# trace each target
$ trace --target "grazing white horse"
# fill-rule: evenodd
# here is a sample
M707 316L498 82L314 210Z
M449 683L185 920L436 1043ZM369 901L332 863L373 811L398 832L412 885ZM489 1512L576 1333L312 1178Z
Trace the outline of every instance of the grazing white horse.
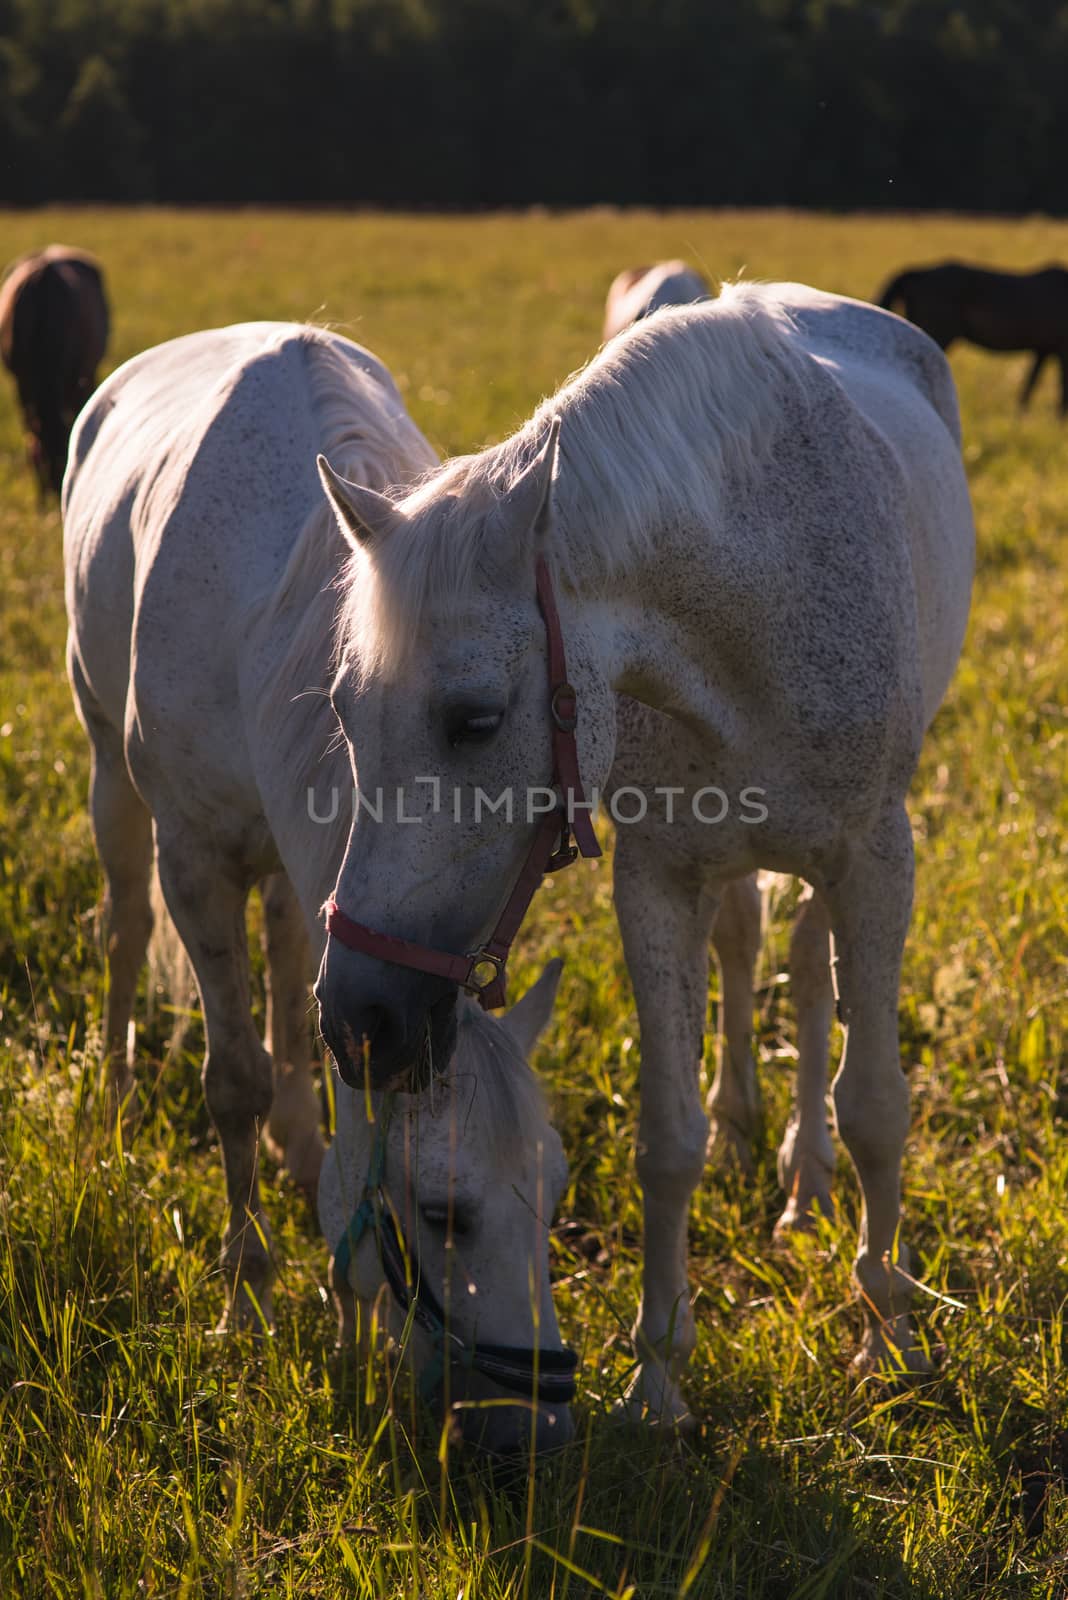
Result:
M624 270L613 280L607 295L603 335L606 342L631 324L648 316L658 309L701 302L709 299L709 286L702 276L681 260L671 260L651 266Z
M550 1018L562 963L556 961L498 1023L469 1000L460 1006L457 1048L444 1074L419 1094L397 1094L391 1109L376 1095L376 1122L368 1120L366 1090L335 1081L337 1131L324 1160L319 1191L319 1218L334 1257L331 1274L341 1318L341 1345L369 1358L374 1305L388 1284L384 1319L396 1338L404 1334L411 1294L398 1277L398 1254L410 1256L408 1277L422 1288L405 1352L424 1389L449 1372L446 1399L457 1408L465 1438L497 1454L562 1446L573 1434L569 1407L576 1358L560 1347L549 1275L548 1224L567 1178L567 1162L526 1057ZM381 1161L387 1193L382 1220L398 1217L403 1244L391 1254L370 1225L355 1238L353 1226L377 1159ZM513 1408L501 1403L514 1396L527 1403ZM542 1403L530 1410L535 1383Z
M79 417L64 488L68 663L76 704L92 744L91 817L105 874L109 984L105 1031L114 1096L121 1103L133 1089L131 1010L151 925L150 880L154 855L165 900L195 971L207 1030L204 1093L222 1145L228 1204L223 1256L233 1318L271 1317L270 1231L258 1191L258 1140L264 1129L298 1182L314 1188L323 1162L318 1107L309 1072L308 985L324 941L319 909L336 878L351 823L352 772L326 692L332 673L338 586L348 549L320 492L315 452L329 448L366 487L406 481L436 462L384 367L360 347L323 329L258 322L192 335L148 351L112 374ZM363 1095L341 1090L338 1140L323 1172L323 1220L333 1250L360 1206L365 1181L397 1211L439 1300L447 1289L446 1258L466 1291L453 1290L448 1352L490 1340L527 1350L541 1340L545 1366L561 1352L549 1291L546 1226L563 1180L561 1152L521 1057L551 1009L556 969L503 1025L483 1016L469 1019L446 1081L377 1124L390 1130L369 1183L367 1106ZM264 879L269 1002L266 1050L251 1018L245 912L249 890ZM497 1449L521 1444L531 1435L528 1385L526 1407L499 1406L464 1423ZM383 1281L373 1230L352 1246L347 1278L358 1296L373 1294ZM567 1436L566 1405L536 1411L536 1438ZM515 1138L482 1136L502 1109L511 1111ZM463 1209L463 1235L445 1258L445 1221ZM511 1395L475 1367L475 1397ZM423 1338L415 1357L425 1366L433 1339Z
M802 877L816 890L811 917L834 931L838 1007L847 1042L833 1090L837 1126L855 1165L864 1200L855 1270L866 1318L860 1361L923 1366L908 1312L912 1289L900 1229L902 1153L910 1119L896 1024L901 962L913 896L913 843L905 799L925 733L952 676L967 623L975 538L960 453L957 405L945 358L919 330L874 307L795 285L730 286L710 305L661 312L617 337L507 442L444 467L402 498L347 484L324 464L324 482L353 551L346 635L332 695L347 736L360 751L362 784L391 791L432 773L441 787L416 786L405 825L393 811L352 835L335 891L338 906L378 933L452 953L478 951L510 893L532 837L522 794L544 789L552 769L545 673L547 631L534 594L539 557L552 569L576 702L581 773L586 790L603 787L617 754L617 693L669 714L678 733L672 750L642 745L633 754L658 786L716 787L729 801L718 824L663 825L648 849L620 829L620 850L632 857L617 904L644 1039L637 1165L645 1206L645 1286L635 1336L639 1365L628 1403L662 1418L685 1415L676 1377L695 1341L685 1265L688 1204L705 1162L707 1128L697 1070L710 930L723 882L761 866ZM364 1055L378 1084L411 1070L427 1046L447 1057L453 989L447 980L329 938L316 989L324 1032L351 1074ZM479 793L513 793L513 812L466 803ZM767 813L756 822L741 797L757 789Z

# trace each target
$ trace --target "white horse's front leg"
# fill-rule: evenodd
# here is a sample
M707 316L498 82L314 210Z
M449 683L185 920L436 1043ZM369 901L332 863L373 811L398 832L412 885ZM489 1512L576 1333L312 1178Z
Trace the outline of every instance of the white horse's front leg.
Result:
M701 887L697 873L660 863L646 838L620 834L615 855L615 902L639 1015L642 1048L640 1120L636 1164L644 1201L644 1272L642 1302L633 1335L639 1368L626 1394L623 1409L633 1417L681 1427L691 1418L676 1381L694 1348L696 1334L688 1287L687 1232L690 1199L703 1171L709 1126L701 1105L699 1071L707 1009L708 945L716 899Z
M796 1101L778 1155L778 1178L788 1197L775 1231L779 1234L809 1227L815 1209L830 1214L835 1153L828 1127L826 1100L829 1059L829 1038L833 1015L834 1000L830 964L830 921L825 902L811 890L800 906L791 938L789 965L791 992L796 1012L798 1055Z
M716 1074L706 1105L712 1127L708 1157L722 1156L736 1163L747 1176L753 1173L752 1146L761 1125L761 1097L752 1047L755 970L760 951L762 927L762 898L755 874L726 883L711 934L720 969L721 990L719 1055Z
M899 1058L898 1009L901 958L911 912L914 870L912 836L903 806L889 815L877 834L850 847L843 874L825 885L835 941L840 1008L846 1039L842 1063L832 1088L838 1130L854 1163L862 1189L863 1207L855 1272L867 1322L857 1367L865 1371L885 1361L892 1370L922 1372L929 1366L916 1342L909 1314L913 1286L894 1263L909 1271L908 1249L898 1239L901 1209L901 1165L909 1124L909 1091Z

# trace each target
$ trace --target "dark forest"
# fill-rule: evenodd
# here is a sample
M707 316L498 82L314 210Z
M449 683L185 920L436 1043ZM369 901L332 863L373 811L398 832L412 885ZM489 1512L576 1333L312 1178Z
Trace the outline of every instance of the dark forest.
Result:
M0 204L58 201L293 204L479 208L536 204L761 205L1060 213L1068 209L1068 5L1046 0L993 0L964 6L938 0L556 0L540 7L516 0L0 0Z

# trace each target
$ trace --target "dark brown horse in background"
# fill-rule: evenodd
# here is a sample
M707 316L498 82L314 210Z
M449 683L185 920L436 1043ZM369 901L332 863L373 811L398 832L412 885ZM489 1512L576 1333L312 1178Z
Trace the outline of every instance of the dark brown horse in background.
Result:
M906 318L929 334L944 350L959 337L991 351L1033 351L1035 359L1020 394L1020 407L1026 409L1045 361L1052 356L1059 360L1061 369L1061 416L1068 415L1068 270L1054 265L1029 273L1000 272L957 262L948 262L933 267L908 269L890 281L879 296L879 304L890 311L902 303Z
M42 504L50 489L59 494L66 462L69 439L74 420L96 386L96 373L107 346L109 315L100 265L84 252L53 245L12 262L0 284L0 357L15 379L26 431L29 458L37 476Z

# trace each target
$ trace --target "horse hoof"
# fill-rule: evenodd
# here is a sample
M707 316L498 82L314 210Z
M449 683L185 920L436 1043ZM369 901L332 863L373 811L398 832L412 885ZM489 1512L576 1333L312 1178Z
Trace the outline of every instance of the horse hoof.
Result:
M752 1139L737 1125L725 1119L721 1122L714 1118L706 1148L706 1159L708 1163L737 1174L747 1181L751 1181L755 1176L755 1165L752 1149Z
M235 1334L248 1334L256 1341L273 1338L276 1330L273 1312L250 1306L247 1313L237 1314L233 1306L227 1307L211 1332L211 1337L220 1338Z
M263 1134L263 1145L270 1158L284 1169L294 1186L315 1203L317 1197L320 1173L327 1147L318 1129L282 1144L268 1129Z
M326 1144L316 1128L312 1133L295 1142L291 1141L286 1150L285 1165L294 1183L300 1188L309 1191L313 1196L317 1193L321 1169L326 1151Z
M799 1235L811 1235L815 1233L818 1218L832 1215L832 1203L829 1191L816 1191L803 1200L797 1195L791 1194L773 1230L773 1239L776 1244L787 1245L792 1237Z
M214 1331L217 1336L235 1332L251 1334L255 1339L274 1336L275 1322L273 1307L273 1273L267 1270L261 1273L249 1274L243 1272L229 1289L226 1307Z
M109 1084L106 1091L105 1110L109 1128L113 1130L117 1120L120 1125L124 1148L128 1147L137 1135L144 1121L145 1111L138 1085L131 1079L121 1087Z
M319 1169L322 1163L321 1157L324 1152L320 1152L320 1161L311 1169L306 1168L299 1174L292 1171L287 1167L287 1173L290 1181L298 1193L314 1212L317 1211L319 1184Z
M666 1434L673 1434L683 1440L691 1438L697 1429L697 1420L685 1406L680 1413L670 1416L655 1411L643 1402L631 1401L625 1398L614 1403L610 1412L611 1421L619 1427L637 1428L662 1431Z
M612 1406L611 1417L618 1424L665 1430L684 1438L693 1434L697 1426L697 1422L676 1386L665 1376L657 1375L652 1386L656 1391L655 1398L646 1393L646 1386L640 1373L633 1381L623 1397Z
M906 1344L898 1344L876 1330L867 1330L861 1346L851 1364L850 1373L854 1381L861 1382L872 1378L889 1385L904 1388L933 1376L937 1370L936 1364L913 1338Z

